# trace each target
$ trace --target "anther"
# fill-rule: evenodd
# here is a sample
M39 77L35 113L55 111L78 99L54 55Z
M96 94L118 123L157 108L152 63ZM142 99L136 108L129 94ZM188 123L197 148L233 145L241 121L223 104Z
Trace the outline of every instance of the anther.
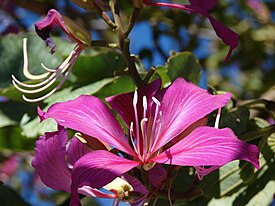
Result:
M153 102L159 107L160 106L160 102L154 97L152 97Z

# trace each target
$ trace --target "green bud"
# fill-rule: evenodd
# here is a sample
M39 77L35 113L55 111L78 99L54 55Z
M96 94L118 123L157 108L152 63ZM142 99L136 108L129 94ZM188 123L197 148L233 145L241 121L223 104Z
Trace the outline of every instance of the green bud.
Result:
M92 41L90 32L88 31L80 25L73 20L68 17L64 16L62 16L62 20L64 21L64 24L70 33L71 33L72 37L79 41L87 46L90 46Z

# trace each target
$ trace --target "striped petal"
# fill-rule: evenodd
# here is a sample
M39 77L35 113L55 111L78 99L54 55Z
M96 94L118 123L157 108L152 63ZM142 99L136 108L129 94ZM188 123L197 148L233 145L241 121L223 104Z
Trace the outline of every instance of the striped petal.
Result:
M161 103L160 110L162 112L161 127L161 131L159 136L156 140L155 147L151 149L154 152L180 134L184 131L191 125L200 119L204 117L213 111L226 105L229 100L231 96L230 93L219 95L212 95L205 90L200 88L197 86L184 80L183 78L177 78L174 82L167 90L163 98Z
M68 163L72 166L74 165L77 160L86 154L92 151L91 150L86 144L84 144L81 142L74 136L71 140L68 149L67 153L68 155Z
M50 132L46 133L42 136L40 138L36 143L34 158L32 161L32 166L35 168L36 172L40 177L43 182L48 186L56 190L62 190L66 192L70 193L71 175L66 163L65 156L66 158L66 147L68 136L67 131L63 128L59 128L58 132Z
M254 166L259 169L259 152L258 148L254 145L246 143L238 139L235 135L232 130L228 128L222 129L218 129L211 127L203 126L196 129L190 134L178 143L151 160L160 163L176 165L185 166L193 166L197 167L202 166L222 166L234 160L244 160L250 162Z
M52 118L59 124L65 127L67 127L85 134L96 138L113 146L122 151L134 156L136 155L131 148L127 141L122 128L117 120L113 114L107 106L99 99L95 97L86 95L82 95L74 100L69 101L55 104L50 107L46 113L45 113L40 110L38 112L42 121L47 118Z

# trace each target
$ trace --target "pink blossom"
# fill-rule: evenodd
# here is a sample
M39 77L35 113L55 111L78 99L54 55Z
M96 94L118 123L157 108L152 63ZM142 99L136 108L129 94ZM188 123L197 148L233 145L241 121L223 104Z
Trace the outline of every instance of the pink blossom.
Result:
M93 96L83 95L74 100L52 105L47 112L39 111L40 119L52 118L61 126L67 127L93 137L112 146L120 151L120 156L105 150L99 150L88 153L80 158L74 165L72 172L71 194L72 193L71 206L77 206L79 202L78 189L84 186L88 186L92 188L100 188L136 167L149 171L158 163L163 164L195 167L200 176L205 175L213 170L234 160L246 160L259 169L259 152L256 146L244 142L238 139L230 128L219 129L210 127L197 122L213 111L226 105L232 95L228 94L213 95L191 83L187 82L183 78L178 78L166 89L160 90L161 81L157 80L145 87L130 93L121 94L107 98L106 100L124 121L129 131L129 135L125 136L122 127L110 109L99 99ZM176 140L173 144L169 144L172 140ZM209 166L206 170L203 166ZM197 126L192 126L195 122ZM191 127L194 131L189 131ZM187 135L182 137L182 133Z

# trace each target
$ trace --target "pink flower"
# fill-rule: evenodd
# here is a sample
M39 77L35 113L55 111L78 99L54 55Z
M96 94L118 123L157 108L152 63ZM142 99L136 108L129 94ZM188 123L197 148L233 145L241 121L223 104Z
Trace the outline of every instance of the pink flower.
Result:
M34 159L33 158L32 164L43 183L55 190L62 190L68 193L71 193L71 185L72 179L71 170L79 159L86 154L93 152L88 146L82 143L74 136L68 144L68 133L64 128L59 126L58 132L46 132L36 143ZM142 197L131 200L132 202L144 200L149 191L137 180L129 175L126 175L123 179L119 177L102 187L113 193L107 193L91 187L84 185L78 189L78 193L88 196L100 198L111 198L115 201L119 201L125 199L130 192L135 192ZM95 141L89 142L95 146L97 144L98 148L105 149Z
M129 131L128 139L124 134L122 127L110 109L99 99L93 96L82 95L76 99L67 102L54 104L45 113L39 109L41 120L52 118L60 125L67 127L98 139L121 151L119 156L105 150L99 150L88 153L79 159L74 165L72 172L72 179L71 190L72 194L71 205L77 206L79 202L78 189L84 186L95 188L100 188L120 176L137 167L147 171L154 167L155 163L184 166L195 166L199 174L203 176L209 172L234 160L245 160L252 163L255 167L259 168L258 156L259 152L255 145L248 144L238 139L230 128L218 129L207 126L202 126L201 119L213 111L226 105L231 96L229 93L218 95L213 95L191 83L179 77L173 84L166 89L160 90L161 81L157 80L145 87L135 92L117 95L105 99L124 121ZM204 166L210 166L210 168L204 170ZM193 131L185 131L193 127ZM168 144L175 139L174 144Z
M218 37L222 39L224 43L230 46L229 52L225 58L225 62L229 59L231 55L233 50L238 46L238 41L239 35L216 20L213 16L209 14L209 11L216 5L217 1L218 0L207 0L209 1L201 0L189 0L190 4L190 5L177 4L173 3L168 3L154 2L150 0L144 0L145 5L156 6L161 6L173 8L188 11L192 13L198 13L208 18L214 29Z

